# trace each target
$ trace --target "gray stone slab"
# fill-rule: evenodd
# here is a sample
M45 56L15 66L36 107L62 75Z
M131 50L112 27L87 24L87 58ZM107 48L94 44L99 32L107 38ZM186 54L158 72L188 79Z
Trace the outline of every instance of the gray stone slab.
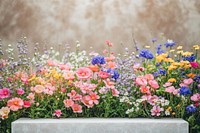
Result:
M77 118L55 119L36 119L22 118L12 122L12 133L188 133L189 131L189 126L187 122L181 119L158 119L134 118L130 119L126 118L110 118L106 119L102 118Z

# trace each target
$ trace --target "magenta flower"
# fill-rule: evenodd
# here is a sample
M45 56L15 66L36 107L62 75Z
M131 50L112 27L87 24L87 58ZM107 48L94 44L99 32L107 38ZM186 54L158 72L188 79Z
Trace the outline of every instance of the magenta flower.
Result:
M190 64L193 68L197 68L199 65L199 63L197 62L190 62Z
M19 95L23 95L24 94L24 90L22 88L18 88L20 89L17 89L17 94Z
M2 88L4 89L0 89L0 99L8 98L10 95L10 90L7 88Z
M160 112L164 110L161 108L159 107L161 106L154 106L151 110L151 115L154 116L160 116Z

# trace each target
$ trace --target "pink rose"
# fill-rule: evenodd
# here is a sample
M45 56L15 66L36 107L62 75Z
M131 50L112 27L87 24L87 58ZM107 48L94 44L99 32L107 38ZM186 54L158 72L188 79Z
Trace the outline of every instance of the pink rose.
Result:
M92 72L89 68L85 67L83 67L79 68L76 72L76 74L79 79L86 80L90 78L91 78L92 74Z

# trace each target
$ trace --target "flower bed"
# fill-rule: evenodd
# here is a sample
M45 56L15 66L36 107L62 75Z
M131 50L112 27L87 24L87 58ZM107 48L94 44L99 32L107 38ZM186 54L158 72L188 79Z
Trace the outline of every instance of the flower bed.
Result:
M183 51L181 46L176 47L177 44L172 40L168 40L164 44L165 48L154 39L151 45L157 45L155 55L151 52L148 45L145 49L139 50L137 46L134 52L125 49L125 54L121 54L117 55L111 52L112 43L105 41L108 49L103 51L103 55L93 52L88 54L84 51L80 51L78 44L75 52L69 52L68 47L62 58L56 56L60 54L52 49L45 51L42 55L38 50L38 45L35 46L35 51L34 56L31 60L27 55L28 51L26 41L22 39L18 44L18 58L15 58L12 46L9 45L7 50L3 51L0 45L0 54L7 53L8 57L2 56L0 62L0 103L1 131L6 132L10 132L10 123L15 120L21 117L38 118L57 118L80 117L104 117L108 118L113 117L128 117L132 118L139 117L161 117L182 118L188 121L192 131L200 131L200 115L199 111L200 93L200 69L198 56L199 46L196 44L191 52Z

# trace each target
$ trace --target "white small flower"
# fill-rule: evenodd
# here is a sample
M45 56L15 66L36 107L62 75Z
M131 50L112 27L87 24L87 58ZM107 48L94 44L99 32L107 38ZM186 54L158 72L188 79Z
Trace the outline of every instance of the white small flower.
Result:
M170 111L166 110L165 113L166 116L170 115Z

